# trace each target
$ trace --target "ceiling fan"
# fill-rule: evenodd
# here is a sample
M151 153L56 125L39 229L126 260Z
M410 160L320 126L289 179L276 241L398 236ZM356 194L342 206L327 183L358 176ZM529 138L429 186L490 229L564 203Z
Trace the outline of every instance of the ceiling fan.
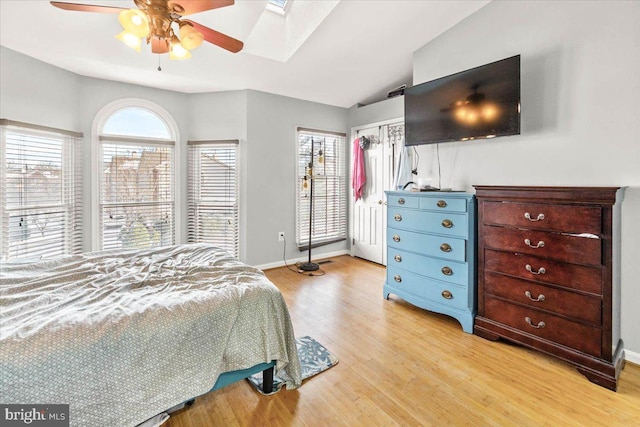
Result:
M139 52L142 39L146 39L147 44L151 44L151 52L158 54L170 53L170 59L186 59L192 56L190 51L198 47L204 40L234 53L239 52L243 47L243 42L183 17L205 11L233 5L235 0L133 0L137 8L130 9L117 7L50 1L52 5L63 10L117 14L124 31L115 37Z

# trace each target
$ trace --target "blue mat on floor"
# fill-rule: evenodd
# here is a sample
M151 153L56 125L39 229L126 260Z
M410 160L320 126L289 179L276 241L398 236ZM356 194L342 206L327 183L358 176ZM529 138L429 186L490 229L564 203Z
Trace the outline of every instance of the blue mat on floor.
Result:
M330 368L338 363L338 358L317 341L307 335L300 338L296 338L296 342L297 350L301 365L301 374L303 381L308 378L318 374ZM266 394L262 392L262 372L246 378L261 394ZM283 387L284 383L275 373L274 378L274 385L272 394L277 393Z

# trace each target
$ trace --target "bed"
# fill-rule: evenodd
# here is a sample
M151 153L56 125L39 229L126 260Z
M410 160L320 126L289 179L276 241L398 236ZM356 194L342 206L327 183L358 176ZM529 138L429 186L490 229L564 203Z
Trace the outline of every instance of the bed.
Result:
M69 403L71 426L135 426L160 412L274 364L289 389L301 384L300 368L291 321L282 295L261 271L237 261L221 249L209 245L195 244L135 251L130 250L97 252L20 265L6 264L0 268L0 402L41 404Z

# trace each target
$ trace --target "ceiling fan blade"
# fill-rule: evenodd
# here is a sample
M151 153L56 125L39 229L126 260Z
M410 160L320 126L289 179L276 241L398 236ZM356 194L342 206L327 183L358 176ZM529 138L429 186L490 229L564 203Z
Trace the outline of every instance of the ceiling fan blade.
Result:
M232 5L234 4L234 0L176 0L174 1L169 1L168 5L170 9L173 8L173 5L177 5L181 6L185 10L179 15L185 16L193 14L200 12L219 8Z
M50 3L54 6L65 10L87 12L109 13L116 14L120 13L123 10L128 10L125 8L114 7L106 6L92 5L61 2L51 1Z
M234 53L236 53L243 49L243 42L207 27L189 20L182 20L191 24L195 29L203 34L205 40L220 47Z

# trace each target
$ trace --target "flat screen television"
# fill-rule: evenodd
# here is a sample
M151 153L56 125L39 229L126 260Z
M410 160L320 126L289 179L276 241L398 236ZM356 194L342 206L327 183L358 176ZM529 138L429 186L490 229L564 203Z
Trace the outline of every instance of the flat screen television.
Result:
M405 145L415 145L488 138L520 134L520 55L511 57L414 86L405 90L404 96L405 108Z

